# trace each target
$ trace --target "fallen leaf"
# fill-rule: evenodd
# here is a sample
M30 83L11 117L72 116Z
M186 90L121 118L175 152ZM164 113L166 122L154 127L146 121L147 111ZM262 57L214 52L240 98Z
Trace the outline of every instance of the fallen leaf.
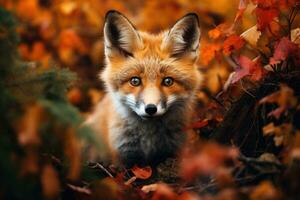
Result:
M134 166L131 170L136 177L140 179L147 179L151 177L152 173L152 168L149 166L144 167L142 168L135 166Z
M187 147L183 150L182 154L182 158L180 168L180 173L182 178L188 181L192 181L193 180L200 175L204 175L204 176L216 174L218 169L223 165L226 160L232 160L236 159L240 152L235 148L227 148L217 144L213 143L208 143L195 149Z
M152 197L151 200L172 200L177 199L178 195L167 185L162 183L161 184L157 184L157 186L155 188L155 192Z
M156 182L155 184L151 184L143 186L141 189L142 191L146 193L153 192L157 190L158 185Z

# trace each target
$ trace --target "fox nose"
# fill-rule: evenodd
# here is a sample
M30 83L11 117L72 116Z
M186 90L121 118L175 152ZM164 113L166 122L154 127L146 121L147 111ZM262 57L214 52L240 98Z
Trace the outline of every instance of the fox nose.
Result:
M148 104L145 108L145 112L150 115L152 115L156 113L157 112L157 108L156 105L152 104Z

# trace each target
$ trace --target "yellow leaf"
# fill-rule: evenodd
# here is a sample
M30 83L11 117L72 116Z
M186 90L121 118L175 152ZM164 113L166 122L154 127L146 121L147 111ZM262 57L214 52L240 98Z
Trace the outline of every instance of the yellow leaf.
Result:
M256 46L259 38L260 38L261 34L261 32L257 30L257 25L256 25L252 27L247 30L240 35L243 38L251 45L254 46Z
M66 15L68 15L72 13L77 7L77 3L75 2L67 1L69 2L65 2L61 3L59 7L61 12Z
M263 133L265 136L268 135L273 135L275 132L276 127L275 127L273 122L271 123L270 123L267 125L263 127Z
M296 28L296 29L291 30L291 41L299 45L300 43L300 28Z

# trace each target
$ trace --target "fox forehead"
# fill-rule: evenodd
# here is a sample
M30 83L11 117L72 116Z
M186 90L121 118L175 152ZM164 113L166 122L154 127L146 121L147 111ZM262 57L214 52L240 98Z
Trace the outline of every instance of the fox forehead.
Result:
M164 59L168 58L169 52L168 52L162 48L162 44L164 36L165 34L166 36L166 32L164 32L157 34L153 34L145 32L139 31L139 34L142 40L142 44L141 48L135 48L137 49L133 52L135 57L138 58L145 58L150 57L160 59Z
M112 73L118 73L121 75L127 76L131 74L147 74L149 79L154 79L157 75L169 73L173 72L184 76L189 75L196 69L193 67L194 63L188 59L183 59L185 58L178 59L170 57L170 53L166 49L162 48L162 44L164 36L168 32L163 32L159 34L153 34L139 31L143 43L142 47L136 47L132 53L134 57L126 57L117 56L113 58L107 58L107 67L110 68Z

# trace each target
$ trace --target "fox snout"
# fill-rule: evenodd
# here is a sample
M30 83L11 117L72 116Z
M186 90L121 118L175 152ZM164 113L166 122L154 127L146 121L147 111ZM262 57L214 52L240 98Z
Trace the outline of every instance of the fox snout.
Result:
M154 117L163 115L167 110L168 107L167 102L167 97L163 97L165 96L160 92L158 88L152 87L148 87L150 88L146 88L136 97L133 95L127 95L126 98L127 105L138 115L144 118L150 117Z

